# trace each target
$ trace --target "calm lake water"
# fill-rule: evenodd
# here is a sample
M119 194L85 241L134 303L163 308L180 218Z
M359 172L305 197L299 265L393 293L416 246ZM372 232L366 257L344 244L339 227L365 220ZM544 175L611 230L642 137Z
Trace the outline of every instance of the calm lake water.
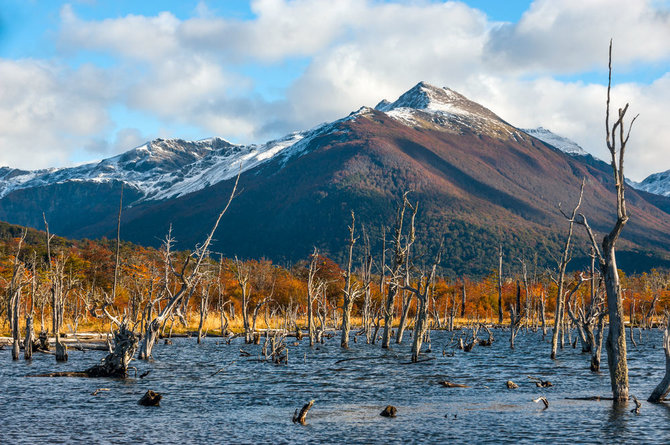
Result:
M589 357L570 347L561 351L556 362L549 358L550 344L542 341L541 333L519 333L515 351L509 350L508 333L496 329L493 347L476 347L470 354L457 350L452 358L441 353L453 334L445 332L432 332L432 361L415 364L401 364L409 361L409 342L385 352L378 346L352 342L349 351L341 351L338 337L311 349L306 340L289 348L289 366L278 366L253 359L259 355L261 346L245 345L237 338L230 346L212 337L199 346L193 338L174 339L174 345L156 345L153 362L134 361L139 373L152 370L145 379L27 378L26 374L85 369L103 357L103 351L70 351L70 361L58 365L52 355L37 354L33 362L12 362L9 348L0 351L0 443L325 443L670 443L670 407L643 402L640 415L631 414L632 402L624 409L614 409L609 401L574 401L565 397L611 396L605 354L603 350L603 373L594 374L588 371ZM645 401L665 370L661 331L644 331L637 347L629 345L630 393ZM291 423L292 412L310 399L316 400L304 426ZM136 403L149 388L164 394L160 407L142 407ZM378 415L388 403L398 408L398 417L390 419ZM537 388L526 376L538 376L555 384L549 388ZM446 388L438 384L441 379L466 384L472 388ZM531 399L545 395L551 404L547 410ZM511 391L504 385L509 379L521 386ZM253 354L251 358L240 357L240 347ZM110 389L93 397L90 393L99 388ZM362 359L335 363L341 359L354 357Z

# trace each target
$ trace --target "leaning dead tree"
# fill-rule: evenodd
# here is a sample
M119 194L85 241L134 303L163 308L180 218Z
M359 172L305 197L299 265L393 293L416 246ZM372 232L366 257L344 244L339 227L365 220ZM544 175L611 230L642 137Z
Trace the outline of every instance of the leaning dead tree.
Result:
M574 226L578 212L582 202L584 187L584 179L581 185L579 196L575 206L570 214L566 214L559 205L559 209L568 222L568 229L564 249L558 265L558 275L555 281L557 286L556 303L556 308L554 318L554 328L552 334L552 341L551 358L555 359L557 354L558 344L558 337L560 333L565 313L565 304L564 293L565 277L567 266L571 260L570 256L571 244Z
M409 250L415 239L414 222L417 213L418 205L412 205L407 198L408 192L404 192L402 202L399 206L397 213L393 242L394 252L391 266L389 267L390 277L387 296L383 310L384 320L384 327L382 343L382 348L389 349L392 335L392 326L394 318L394 312L395 300L404 278L403 267L406 262L406 257L409 253ZM404 234L405 214L406 209L410 209L412 213L410 220L409 233Z
M166 242L166 246L165 256L166 266L174 277L178 278L180 285L179 290L170 296L170 298L165 306L151 321L146 324L144 335L141 342L139 350L139 359L146 359L150 358L162 324L172 313L175 308L192 287L197 276L200 268L208 253L208 249L217 228L223 216L228 209L235 195L240 175L238 174L228 200L225 206L218 216L209 234L202 245L198 247L186 257L179 271L176 270L173 263L171 252L171 245L173 241L169 233ZM188 267L193 260L194 262L192 269L188 272Z
M583 214L579 214L582 219L578 222L585 227L596 253L605 285L609 320L609 331L606 345L613 397L615 403L625 403L629 397L629 388L622 290L616 260L616 243L620 236L623 229L629 218L626 206L625 196L624 157L625 151L633 124L638 116L633 117L626 131L624 120L629 104L618 110L618 116L610 128L610 97L612 70L612 41L610 41L609 50L609 69L606 108L606 143L611 156L611 164L616 192L616 210L617 218L613 228L602 240L602 254L599 248L595 236Z

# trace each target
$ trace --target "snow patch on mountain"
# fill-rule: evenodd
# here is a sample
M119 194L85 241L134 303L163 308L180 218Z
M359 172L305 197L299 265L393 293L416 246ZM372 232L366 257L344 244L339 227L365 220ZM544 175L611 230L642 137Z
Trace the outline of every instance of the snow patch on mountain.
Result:
M630 183L633 187L647 192L664 196L670 197L670 170L662 172L656 173L649 176L639 183Z
M520 129L524 132L533 137L566 153L573 155L577 155L584 156L588 154L584 149L575 142L562 136L558 135L543 127L539 127L534 129Z

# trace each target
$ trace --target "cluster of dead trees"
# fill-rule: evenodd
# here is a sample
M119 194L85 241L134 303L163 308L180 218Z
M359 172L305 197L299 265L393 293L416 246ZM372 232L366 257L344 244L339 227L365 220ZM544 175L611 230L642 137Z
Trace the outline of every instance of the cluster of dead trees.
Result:
M144 272L125 277L126 286L121 286L120 226L122 202L120 201L112 291L89 281L86 286L61 251L52 252L50 231L45 217L46 266L38 271L36 253L31 257L23 252L25 232L18 240L5 275L5 313L12 337L12 357L17 360L22 346L26 360L36 351L49 349L44 308L50 307L50 334L54 337L56 361L68 360L67 349L61 337L68 311L71 331L76 333L80 322L90 316L107 320L115 342L101 363L83 372L89 376L126 376L129 362L136 356L148 360L160 335L171 334L175 322L188 326L191 307L198 307L198 343L207 334L206 322L211 310L219 311L220 335L229 336L231 320L235 320L238 306L242 324L242 334L247 343L260 343L259 316L265 327L264 357L276 363L288 363L287 333L292 332L301 339L304 320L310 347L321 342L335 330L340 330L340 347L349 349L353 329L370 344L380 343L386 349L402 342L407 328L412 327L411 361L418 362L424 342L430 343L430 329L454 329L457 316L471 326L471 340L460 339L459 348L470 352L476 344L490 346L494 337L487 324L480 321L479 312L467 314L466 279L440 296L438 272L443 253L442 244L433 252L417 252L415 247L418 204L406 192L398 204L394 226L380 229L382 249L375 257L369 236L352 211L346 244L346 264L339 270L315 248L302 274L304 283L288 301L279 302L276 293L279 270L270 263L214 260L209 250L214 234L237 191L237 180L228 200L203 243L190 252L176 252L170 230L160 250L161 262L144 265ZM492 325L495 309L499 326L509 319L510 347L514 350L516 337L522 329L547 332L547 303L553 293L553 323L550 358L555 358L565 345L580 343L582 352L590 354L590 370L599 371L606 319L610 323L605 341L614 401L628 401L628 377L624 315L624 292L616 261L616 244L629 218L625 198L624 155L634 117L625 129L626 105L610 118L611 50L610 46L605 125L616 195L616 217L612 229L599 240L582 209L584 182L571 212L560 209L567 223L564 247L556 259L556 270L529 273L527 258L518 258L519 273L504 277L504 247L498 246L498 270L496 275L497 307L487 306L487 322ZM661 289L668 289L668 278L656 273L647 277L649 300L629 298L630 338L634 345L633 326L649 329L668 301L661 301ZM583 228L590 241L591 269L569 274L574 231ZM664 343L668 374L649 400L660 401L670 392L670 343L667 325ZM41 312L40 335L34 334L37 308ZM514 284L514 296L505 298L506 281ZM25 337L21 337L20 311L23 306ZM486 341L477 337L481 327L489 333ZM224 274L232 275L234 284L225 285ZM275 320L276 330L270 335L271 320ZM573 329L578 335L572 340Z

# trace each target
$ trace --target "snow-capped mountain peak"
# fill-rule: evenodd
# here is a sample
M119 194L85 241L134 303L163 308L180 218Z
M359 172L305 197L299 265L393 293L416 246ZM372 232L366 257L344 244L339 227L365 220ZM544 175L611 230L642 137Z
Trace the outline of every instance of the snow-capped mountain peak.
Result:
M445 87L437 87L424 82L420 82L403 94L394 102L390 102L386 100L381 101L375 108L379 111L388 112L402 108L407 108L427 112L466 115L476 115L495 119L499 119L494 113L482 106L468 99L464 96L449 88Z
M406 125L417 127L430 128L435 130L456 133L471 132L496 138L518 140L523 139L525 135L504 121L491 111L483 106L466 98L461 94L447 87L437 87L424 82L420 82L412 88L404 93L394 103L384 100L378 103L375 109Z

